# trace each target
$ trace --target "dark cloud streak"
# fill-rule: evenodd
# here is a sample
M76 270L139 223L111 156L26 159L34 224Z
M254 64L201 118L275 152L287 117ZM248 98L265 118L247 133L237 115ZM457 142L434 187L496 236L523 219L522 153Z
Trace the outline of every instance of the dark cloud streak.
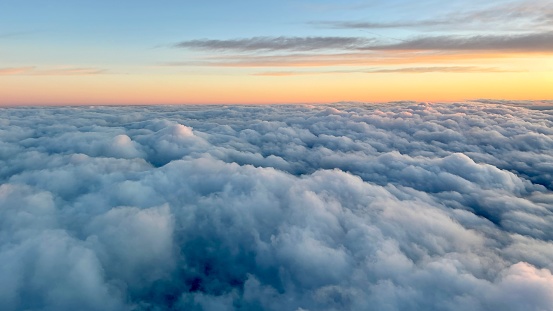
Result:
M252 38L220 40L211 40L209 39L184 41L176 44L175 47L205 50L239 51L243 52L256 51L311 51L315 50L342 49L354 48L360 45L366 44L369 40L364 38L352 37L252 37Z
M445 51L449 50L462 51L490 51L525 52L553 52L553 32L540 33L516 35L498 35L476 36L442 36L415 38L404 42L386 45L376 45L361 47L358 49L365 50L438 50Z
M197 49L209 51L260 52L298 51L327 51L331 50L352 51L418 50L461 51L494 51L517 52L553 52L553 32L510 35L453 36L433 36L408 39L398 43L387 44L374 38L351 37L257 37L241 39L219 40L198 40L186 41L176 44L174 47L192 49Z

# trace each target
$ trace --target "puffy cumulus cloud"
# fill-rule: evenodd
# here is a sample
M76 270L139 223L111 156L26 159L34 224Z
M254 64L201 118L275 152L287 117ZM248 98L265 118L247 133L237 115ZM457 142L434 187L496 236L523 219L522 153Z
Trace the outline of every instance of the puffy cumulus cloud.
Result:
M4 310L449 310L551 310L553 303L553 114L541 104L538 110L521 103L478 102L451 104L431 104L405 102L382 105L341 103L327 106L214 106L5 108L0 115L0 302Z

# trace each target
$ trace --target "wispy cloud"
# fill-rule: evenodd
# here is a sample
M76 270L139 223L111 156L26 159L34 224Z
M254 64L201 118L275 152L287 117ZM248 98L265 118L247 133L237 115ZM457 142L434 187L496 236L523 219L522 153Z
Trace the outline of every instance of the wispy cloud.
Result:
M363 70L345 70L323 71L269 71L254 73L255 76L291 76L308 75L331 74L367 73L435 73L439 72L456 73L470 73L477 72L481 73L504 72L512 72L512 71L494 67L463 66L434 66L432 67L411 67L389 68L366 68Z
M538 29L553 29L553 3L549 1L532 1L504 3L482 9L474 9L460 12L456 11L436 16L423 19L386 21L370 20L346 21L316 21L309 23L315 26L342 29L375 29L398 28L420 28L428 30L438 27L440 28L435 30L444 30L444 26L450 30L462 30L466 29L488 31L491 29L486 27L482 28L483 25L494 26L493 31L510 31L514 30L525 31L535 31Z
M27 67L18 67L0 68L0 76L17 75L91 75L107 73L107 70L103 69L95 68L66 68L44 69L38 69L32 65Z
M249 52L296 51L323 51L336 50L345 51L380 50L455 50L466 51L470 50L477 51L483 50L494 51L539 52L553 52L553 32L540 32L542 33L494 35L460 36L429 36L403 40L393 43L385 42L381 39L360 37L256 37L239 39L219 40L194 40L181 42L175 45L176 47L192 49L220 51Z
M13 75L21 74L32 71L34 67L8 67L6 68L0 68L0 76Z
M282 76L284 77L288 76L307 75L320 74L321 72L309 71L311 72L307 72L287 71L268 71L264 72L258 72L251 75L258 76L271 76L278 77ZM332 72L335 73L343 73L341 72ZM327 72L323 72L321 73L329 73Z
M310 22L309 24L320 27L328 28L345 29L375 29L398 28L409 28L416 27L433 26L445 24L451 24L452 22L448 20L421 20L419 21L411 21L407 22L403 21L386 22L368 21L322 21Z
M365 71L367 73L394 73L398 72L403 73L426 73L439 72L460 73L481 72L479 73L492 72L513 72L510 70L505 70L500 68L492 67L465 66L464 66L446 66L442 67L406 67L402 68L382 69L377 69Z
M175 44L175 47L182 48L206 50L235 51L245 52L252 51L307 51L337 49L339 50L350 49L355 49L368 44L375 40L359 37L281 37L257 37L236 39L222 40L205 39L185 41Z
M336 37L331 37L326 40L320 36L315 40L301 40L301 38L272 38L268 37L226 40L196 40L192 45L197 49L201 49L212 53L184 61L163 63L167 66L232 67L241 68L272 67L276 68L321 67L358 67L355 72L385 73L466 72L509 72L520 71L518 67L506 68L503 59L525 57L530 54L542 57L553 53L553 32L511 35L452 36L428 36L393 42L360 37L348 38L342 42L348 43L338 47ZM261 72L256 75L283 76L322 73L317 71L307 73L285 70L278 72ZM489 61L499 60L499 64L491 67ZM335 74L345 71L327 71ZM329 48L324 44L330 43Z
M344 66L370 66L420 64L443 64L471 62L487 62L492 59L512 58L518 56L511 53L489 53L485 51L479 51L475 52L467 51L385 51L350 51L352 52L334 53L294 53L282 55L257 55L225 54L208 56L195 60L179 62L167 62L161 65L166 66L174 67L189 66L230 67L256 68L257 67L321 67Z
M371 45L359 48L369 50L441 50L476 51L480 50L497 51L532 52L553 52L553 32L545 32L541 33L537 33L514 35L492 35L470 36L443 36L423 37L412 39L397 43L385 45Z
M35 74L40 75L91 75L102 74L107 72L108 71L104 69L92 68L69 68L65 69L56 69L39 71L35 72Z

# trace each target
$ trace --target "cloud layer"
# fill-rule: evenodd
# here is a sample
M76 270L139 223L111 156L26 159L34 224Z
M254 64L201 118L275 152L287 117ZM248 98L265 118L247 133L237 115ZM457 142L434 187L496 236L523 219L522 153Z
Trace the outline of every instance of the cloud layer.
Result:
M550 109L530 109L520 104L481 102L450 104L404 103L381 105L343 103L326 106L212 106L5 108L0 115L0 301L5 310L520 310L550 310L553 303L553 116Z

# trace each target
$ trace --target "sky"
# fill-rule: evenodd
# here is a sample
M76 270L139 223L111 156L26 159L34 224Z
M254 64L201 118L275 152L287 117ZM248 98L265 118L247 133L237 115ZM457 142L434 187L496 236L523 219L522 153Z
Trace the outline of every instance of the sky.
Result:
M341 101L381 102L405 100L430 101L456 101L481 98L542 100L553 99L553 0L481 1L262 1L66 1L25 1L5 0L0 3L0 105L141 104L327 103Z

